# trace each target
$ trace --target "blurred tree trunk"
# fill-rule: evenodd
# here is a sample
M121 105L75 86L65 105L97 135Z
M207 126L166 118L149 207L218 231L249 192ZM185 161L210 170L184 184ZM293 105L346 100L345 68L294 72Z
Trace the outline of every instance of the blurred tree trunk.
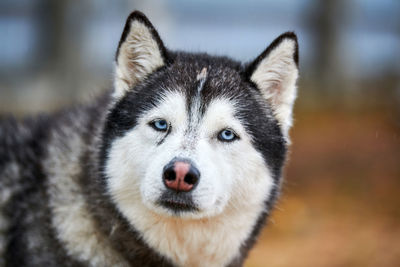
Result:
M39 34L40 60L37 62L41 62L40 70L44 77L48 78L51 85L51 92L64 97L64 100L69 101L77 92L81 86L82 77L81 56L80 39L82 35L82 28L73 26L82 24L82 19L80 14L73 14L74 1L62 0L41 0L41 4L38 7L39 10L38 15L40 26L36 27L42 31Z
M314 71L314 80L319 81L320 85L318 91L325 93L328 93L333 90L337 90L340 83L339 76L341 70L338 47L338 44L340 40L340 34L342 30L343 22L345 14L344 10L345 2L344 0L316 0L313 6L311 15L308 20L310 28L314 37L314 49L313 53L315 70Z

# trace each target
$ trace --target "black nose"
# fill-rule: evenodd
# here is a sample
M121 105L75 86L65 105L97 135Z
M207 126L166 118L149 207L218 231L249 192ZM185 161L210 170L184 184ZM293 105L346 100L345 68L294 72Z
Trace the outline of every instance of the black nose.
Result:
M200 177L200 173L196 167L188 160L184 159L174 159L164 167L163 176L163 181L166 187L173 190L177 192L188 192L192 190L198 182Z

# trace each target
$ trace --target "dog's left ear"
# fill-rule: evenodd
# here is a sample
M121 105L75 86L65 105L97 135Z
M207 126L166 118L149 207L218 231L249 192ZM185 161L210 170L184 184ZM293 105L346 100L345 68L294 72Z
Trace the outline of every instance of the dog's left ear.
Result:
M288 32L281 35L271 43L269 47L248 66L245 73L249 80L255 84L270 104L286 138L288 136L288 131L292 124L292 112L294 101L296 97L296 81L298 77L298 44L296 35L292 32Z
M144 14L138 11L134 11L128 17L121 37L116 55L116 62L114 82L115 89L114 94L114 98L120 98L128 91L144 80L147 76L159 68L166 64L167 58L167 51L154 27Z

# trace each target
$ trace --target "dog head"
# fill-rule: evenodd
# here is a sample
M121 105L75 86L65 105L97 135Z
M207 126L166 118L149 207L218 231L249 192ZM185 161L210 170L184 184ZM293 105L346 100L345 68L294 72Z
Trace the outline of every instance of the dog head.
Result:
M113 105L109 112L104 130L103 158L102 163L108 192L121 213L135 225L138 210L161 216L198 219L255 209L259 212L265 209L265 203L272 200L279 184L288 141L288 132L292 122L292 109L296 94L296 81L298 73L297 37L292 33L286 33L280 36L260 55L252 62L244 65L224 57L214 57L204 54L193 54L169 51L165 47L154 27L142 13L134 12L129 17L120 41L116 57Z

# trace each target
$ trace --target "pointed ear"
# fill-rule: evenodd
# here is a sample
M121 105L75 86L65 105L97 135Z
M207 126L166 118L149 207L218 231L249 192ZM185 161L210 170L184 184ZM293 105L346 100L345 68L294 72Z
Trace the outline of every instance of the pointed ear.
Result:
M246 73L248 79L254 83L261 92L265 99L271 104L272 108L285 136L288 137L288 131L292 124L292 112L294 101L296 97L296 82L298 75L298 44L296 35L292 32L288 32L281 35L271 43L269 47L248 66Z
M115 98L119 98L146 78L150 74L157 69L161 67L166 63L167 51L162 42L156 30L144 14L138 11L134 11L127 19L124 30L121 37L116 55L116 61L114 83L115 90L114 95Z

